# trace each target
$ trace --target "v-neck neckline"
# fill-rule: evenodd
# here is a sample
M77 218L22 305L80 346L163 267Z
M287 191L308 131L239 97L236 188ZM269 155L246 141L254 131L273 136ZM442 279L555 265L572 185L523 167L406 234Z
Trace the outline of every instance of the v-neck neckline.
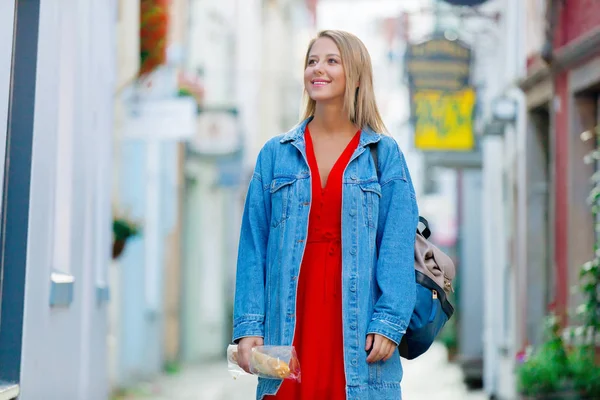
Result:
M356 140L359 135L361 131L357 131L347 144L343 151L341 152L327 175L327 181L323 187L321 174L314 149L313 141L308 126L306 126L305 131L305 139L307 146L307 155L309 158L309 164L313 164L316 169L312 174L315 175L318 182L318 187L323 194L327 189L332 176L334 172L343 159L348 158L345 157L350 150L350 148ZM358 144L356 142L355 148Z

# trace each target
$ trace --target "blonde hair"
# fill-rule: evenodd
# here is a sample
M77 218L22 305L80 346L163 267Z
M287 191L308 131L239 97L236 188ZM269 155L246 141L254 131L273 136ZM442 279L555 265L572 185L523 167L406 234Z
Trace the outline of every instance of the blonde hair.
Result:
M312 45L320 38L329 38L335 43L340 52L346 80L346 87L344 97L344 109L348 114L349 120L360 128L368 127L379 134L387 132L376 103L373 85L373 75L371 58L363 42L356 36L348 32L337 30L325 30L320 32L309 43L305 58L305 68L306 68ZM301 115L302 120L314 115L317 102L310 97L304 88Z

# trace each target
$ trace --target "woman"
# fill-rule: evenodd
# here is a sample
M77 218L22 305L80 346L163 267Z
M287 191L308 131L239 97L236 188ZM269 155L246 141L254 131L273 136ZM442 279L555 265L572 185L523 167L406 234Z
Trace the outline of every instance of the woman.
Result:
M262 345L294 345L298 354L302 375L302 383L260 378L256 399L299 400L401 399L402 368L397 348L409 322L415 304L414 245L418 214L414 191L404 158L396 142L391 137L381 134L385 129L375 101L370 57L363 43L349 32L322 31L308 46L304 71L305 101L303 121L289 132L268 141L261 151L248 190L240 238L234 308L234 342L238 343L240 366L247 370L252 347ZM375 165L369 146L377 146L378 169Z

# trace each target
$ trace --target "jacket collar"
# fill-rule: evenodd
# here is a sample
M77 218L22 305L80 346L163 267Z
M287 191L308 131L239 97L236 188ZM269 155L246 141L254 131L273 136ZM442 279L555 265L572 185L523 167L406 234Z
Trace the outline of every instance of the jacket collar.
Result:
M311 120L312 122L313 116L306 119L298 124L285 134L280 141L282 143L294 142L301 138L303 138L306 127ZM361 131L361 135L360 139L359 146L365 147L371 144L379 142L381 138L381 134L374 132L370 127L366 126Z

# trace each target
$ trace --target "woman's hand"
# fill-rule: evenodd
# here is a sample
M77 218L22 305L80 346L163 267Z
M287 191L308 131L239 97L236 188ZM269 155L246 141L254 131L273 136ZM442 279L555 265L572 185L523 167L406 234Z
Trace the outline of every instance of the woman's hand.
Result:
M397 346L394 342L384 336L377 334L368 334L366 340L366 345L365 350L370 352L367 358L367 363L372 363L377 362L382 360L385 361L389 360L395 352Z
M245 337L240 339L238 343L238 355L237 360L238 364L245 372L250 373L250 364L252 349L257 346L263 346L264 342L262 337Z

